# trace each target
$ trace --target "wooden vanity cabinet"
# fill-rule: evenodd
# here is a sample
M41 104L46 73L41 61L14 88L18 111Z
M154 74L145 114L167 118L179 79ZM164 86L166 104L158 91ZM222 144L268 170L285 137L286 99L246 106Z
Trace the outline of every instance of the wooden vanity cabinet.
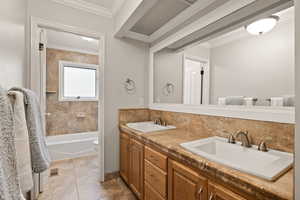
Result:
M219 185L209 182L208 187L208 200L247 200L247 199Z
M129 154L130 140L129 135L124 133L120 133L120 175L124 180L127 184L129 181Z
M130 152L129 161L130 159L129 168L129 184L134 193L136 194L139 199L142 199L143 193L143 144L134 139L131 138L130 141Z
M123 179L140 200L248 200L247 199L220 185L216 184L212 181L201 175L197 172L186 166L176 161L172 160L165 155L135 139L127 133L120 133L120 174Z
M167 156L166 156L151 148L147 146L145 146L144 151L145 155L144 164L144 173L145 195L145 200L163 200L167 199Z
M208 180L189 168L175 161L171 160L169 160L168 167L168 200L207 200L208 196L207 197L208 187Z
M131 138L128 134L124 133L120 133L120 174L123 179L130 187L139 199L143 199L143 163L144 159L143 144L136 140L137 139Z

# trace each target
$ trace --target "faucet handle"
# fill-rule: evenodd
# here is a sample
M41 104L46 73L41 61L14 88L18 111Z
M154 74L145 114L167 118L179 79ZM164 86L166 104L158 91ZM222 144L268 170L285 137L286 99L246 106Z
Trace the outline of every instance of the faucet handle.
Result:
M235 133L237 134L241 132L245 133L247 136L248 132L249 131L240 129Z
M267 152L268 150L266 143L263 139L259 144L258 147L258 151L260 151Z
M228 143L235 144L236 143L235 138L236 137L232 134L230 134L228 138Z

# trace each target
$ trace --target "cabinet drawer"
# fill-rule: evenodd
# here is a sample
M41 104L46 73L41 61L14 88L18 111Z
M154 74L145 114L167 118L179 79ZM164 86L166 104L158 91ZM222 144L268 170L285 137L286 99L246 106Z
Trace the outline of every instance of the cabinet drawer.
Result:
M165 200L164 198L160 196L160 194L155 191L146 181L144 184L145 188L144 189L145 191L144 196L144 200Z
M165 171L167 171L167 156L164 155L146 146L145 147L145 159L146 159L156 166Z
M156 191L163 197L166 197L167 186L167 182L166 177L167 179L167 174L163 171L149 162L150 161L145 160L145 181Z

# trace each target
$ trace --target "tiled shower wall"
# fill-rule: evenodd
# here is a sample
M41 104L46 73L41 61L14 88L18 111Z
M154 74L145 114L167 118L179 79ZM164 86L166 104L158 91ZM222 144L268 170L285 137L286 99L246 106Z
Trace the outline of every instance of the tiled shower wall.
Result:
M252 144L258 144L262 140L267 140L267 144L269 148L290 152L294 152L294 124L281 123L262 121L241 119L224 117L213 116L193 114L162 111L154 110L140 109L136 109L132 110L128 109L121 109L119 113L119 119L121 124L128 122L153 120L157 118L161 118L169 124L174 125L179 129L182 129L190 132L193 134L200 134L208 137L215 136L227 137L231 133L235 134L239 130L248 131Z
M94 101L87 102L87 101L82 102L78 101L58 101L59 83L59 61L61 60L80 63L93 64L98 64L98 56L94 55L61 50L55 49L47 48L47 91L46 101L47 101L46 118L46 126L47 136L78 133L83 132L97 131L98 113L98 102Z

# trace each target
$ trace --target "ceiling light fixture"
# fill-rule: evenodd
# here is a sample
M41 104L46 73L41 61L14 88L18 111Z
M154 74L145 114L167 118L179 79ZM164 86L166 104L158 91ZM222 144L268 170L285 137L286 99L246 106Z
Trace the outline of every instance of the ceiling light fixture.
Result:
M251 34L256 35L261 35L270 31L274 28L277 23L279 19L279 17L274 15L271 16L266 18L260 19L246 26L245 25L245 29Z

